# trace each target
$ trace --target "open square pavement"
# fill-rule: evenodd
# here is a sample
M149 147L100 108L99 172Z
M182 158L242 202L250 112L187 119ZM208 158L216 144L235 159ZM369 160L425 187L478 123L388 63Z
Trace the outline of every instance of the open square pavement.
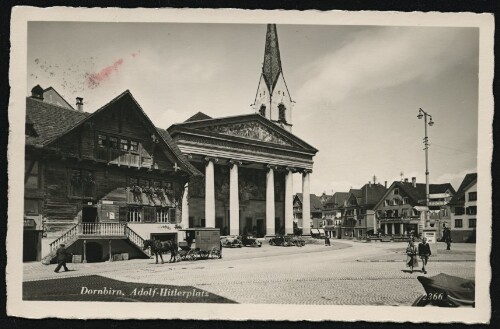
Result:
M108 296L95 295L82 297L82 288L92 282L95 289L104 287L123 290L128 297L135 287L165 287L164 291L175 289L186 291L197 290L213 298L205 300L190 299L185 302L212 302L357 305L409 305L425 292L416 277L422 274L418 269L412 274L405 269L405 243L368 243L344 240L332 240L332 245L327 247L318 242L301 247L278 247L265 244L260 248L223 249L223 258L160 264L155 264L154 259L82 264L68 264L70 272L53 273L55 265L48 266L37 263L24 263L23 294L25 299L128 301L133 300L145 301L145 299L129 298L118 299ZM452 244L452 251L445 251L445 243L437 243L438 255L430 258L426 276L444 273L469 279L475 279L475 244ZM158 294L151 301L175 302L180 300L168 296L158 299ZM52 296L44 296L44 291L52 291ZM164 259L168 260L169 256L165 255Z

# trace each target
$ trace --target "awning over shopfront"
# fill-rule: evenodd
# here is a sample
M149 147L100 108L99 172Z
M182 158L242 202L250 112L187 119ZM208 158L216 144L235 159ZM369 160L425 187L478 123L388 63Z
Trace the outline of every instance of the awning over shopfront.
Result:
M323 228L319 228L318 231L320 235L325 235L325 230Z

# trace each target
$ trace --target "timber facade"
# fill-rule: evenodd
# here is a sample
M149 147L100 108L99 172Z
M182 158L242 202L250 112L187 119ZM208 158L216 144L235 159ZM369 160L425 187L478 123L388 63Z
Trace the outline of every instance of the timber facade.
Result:
M44 102L43 95L37 94L34 87L34 94L27 98L25 172L25 218L38 218L39 226L52 241L49 249L54 250L60 244L73 245L73 253L81 254L82 240L95 246L89 257L98 260L108 259L114 253L127 252L132 256L141 256L142 241L154 237L177 240L177 230L182 227L181 218L183 189L190 176L200 174L182 155L166 131L155 127L137 103L129 91L124 92L106 105L92 114ZM110 239L118 240L111 246Z

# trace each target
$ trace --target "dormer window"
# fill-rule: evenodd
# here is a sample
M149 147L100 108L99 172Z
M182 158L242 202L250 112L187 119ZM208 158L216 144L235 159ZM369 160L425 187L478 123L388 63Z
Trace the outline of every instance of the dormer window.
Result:
M287 123L286 122L286 108L283 104L279 104L278 106L279 112L279 121Z
M262 104L259 110L259 114L265 117L266 115L266 106Z

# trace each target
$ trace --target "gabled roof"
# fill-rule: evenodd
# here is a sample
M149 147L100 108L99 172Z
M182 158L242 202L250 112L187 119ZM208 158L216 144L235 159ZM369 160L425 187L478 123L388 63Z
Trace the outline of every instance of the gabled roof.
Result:
M34 130L38 136L36 137L30 136L26 137L26 144L43 146L56 137L61 135L89 116L89 113L82 112L51 104L31 97L26 97L26 121L32 123Z
M326 202L325 204L329 205L332 204L338 207L340 207L344 206L344 202L346 201L349 196L349 192L335 192Z
M272 94L280 73L282 70L279 47L277 32L276 28L276 24L268 24L267 28L264 59L262 73L263 77L270 92Z
M187 122L197 121L201 120L212 119L211 117L202 112L198 112L186 120L184 121Z
M43 101L27 97L27 117L32 123L39 137L26 137L26 143L32 145L36 144L41 147L47 146L66 135L86 122L94 118L107 109L113 104L121 100L131 101L136 107L141 116L142 115L152 131L162 137L163 145L172 153L174 158L179 161L179 166L192 175L202 175L183 155L166 130L156 128L132 95L129 90L127 90L96 111L91 114L73 110L43 102Z
M375 206L385 193L387 189L385 186L377 183L375 184L365 184L361 189L360 207L361 206Z
M426 199L426 183L416 183L416 187L413 187L413 182L408 182L394 181L377 203L375 207L379 206L387 196L394 188L398 188L402 190L404 194L410 198L410 204L416 205L420 201ZM443 184L429 184L429 193L432 194L444 193L448 191L455 195L455 191L453 187L450 183L445 183Z
M50 90L54 91L66 105L70 108L74 110L74 108L70 103L66 101L66 99L59 94L59 92L51 86L43 90L44 93Z
M167 129L170 134L175 137L176 134L184 132L203 134L209 136L213 135L218 137L223 136L227 136L234 139L252 141L257 144L265 145L269 145L270 142L248 138L240 136L223 134L218 132L216 128L233 125L237 125L255 123L269 131L273 133L273 137L280 138L294 146L291 146L276 144L277 146L285 148L295 149L299 148L303 151L306 151L312 153L316 153L318 150L293 134L273 123L259 114L253 113L252 114L248 114L224 117L220 118L214 118L195 121L190 121L174 124Z
M464 178L456 193L454 195L450 201L450 204L460 204L464 202L465 201L464 197L467 190L470 186L477 182L477 173L468 173Z
M310 194L310 207L311 211L316 211L314 212L322 211L323 208L320 197L314 194ZM302 205L303 203L303 194L301 193L297 193L296 195L296 199L297 197Z

